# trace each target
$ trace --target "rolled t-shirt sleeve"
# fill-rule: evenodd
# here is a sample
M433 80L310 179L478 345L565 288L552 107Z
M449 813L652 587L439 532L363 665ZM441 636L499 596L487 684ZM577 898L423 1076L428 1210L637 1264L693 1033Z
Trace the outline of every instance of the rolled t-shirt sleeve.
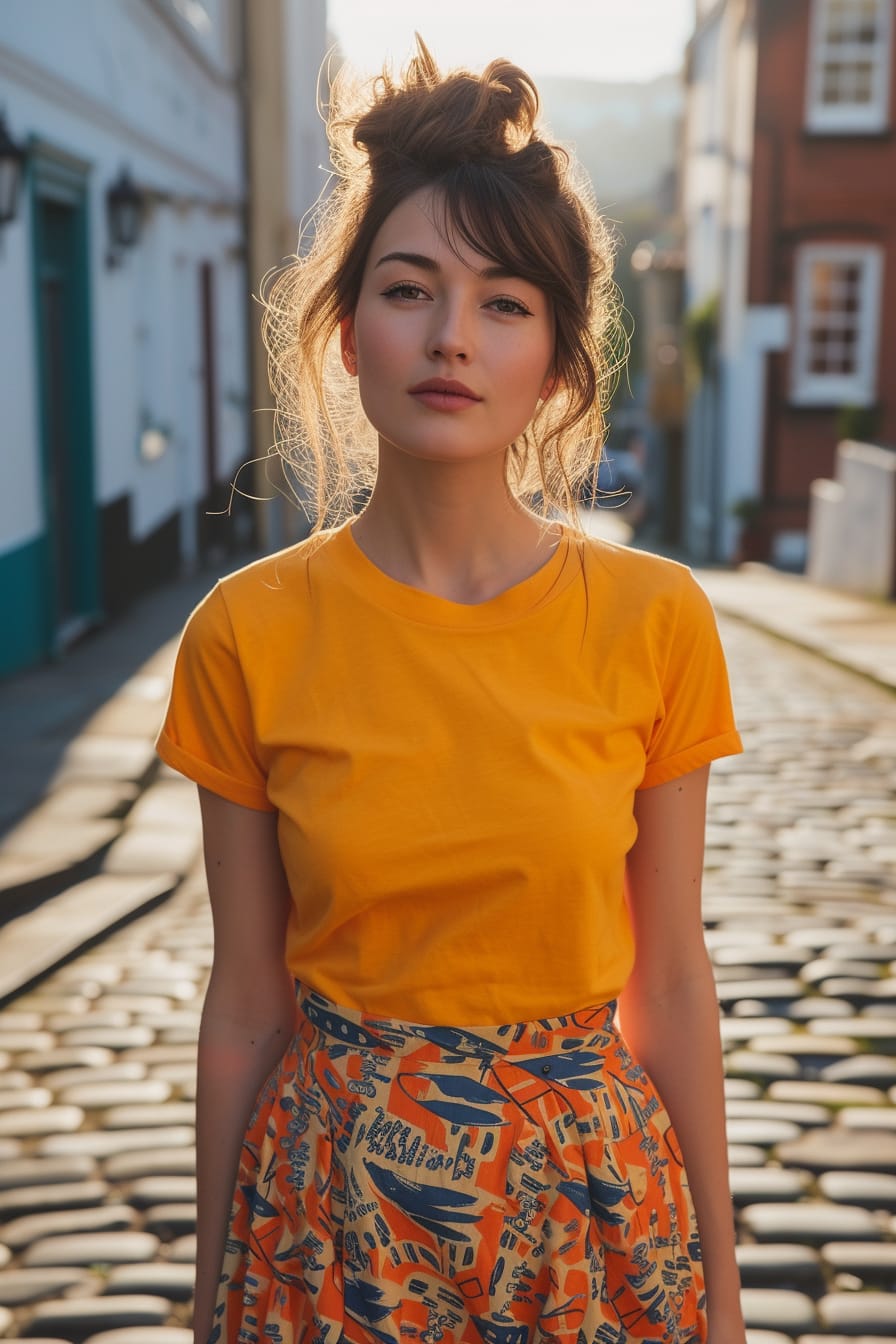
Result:
M665 783L723 756L736 754L744 750L734 720L727 668L710 600L691 574L685 571L667 650L661 669L661 691L658 712L647 745L645 772L640 787L646 788Z
M267 796L266 773L259 758L248 691L238 654L224 595L218 585L193 612L180 639L166 716L155 746L159 756L171 767L211 791L235 803L258 810L275 811Z

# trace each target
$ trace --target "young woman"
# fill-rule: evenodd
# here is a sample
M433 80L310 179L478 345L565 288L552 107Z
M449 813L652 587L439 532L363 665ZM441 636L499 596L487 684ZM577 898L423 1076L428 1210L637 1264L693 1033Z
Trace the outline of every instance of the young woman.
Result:
M502 1344L744 1343L727 1172L717 1006L699 911L708 764L740 749L713 615L685 567L584 537L575 525L574 492L600 453L614 328L608 235L563 151L539 136L532 81L508 62L441 77L423 44L401 79L379 78L364 110L332 116L337 182L309 250L274 285L266 323L282 425L295 439L325 525L309 540L230 575L195 611L182 638L160 755L199 784L216 949L200 1034L198 1121L199 1232L195 1324L196 1342ZM360 517L344 508L359 484L373 489ZM349 385L364 411L359 426L345 410Z

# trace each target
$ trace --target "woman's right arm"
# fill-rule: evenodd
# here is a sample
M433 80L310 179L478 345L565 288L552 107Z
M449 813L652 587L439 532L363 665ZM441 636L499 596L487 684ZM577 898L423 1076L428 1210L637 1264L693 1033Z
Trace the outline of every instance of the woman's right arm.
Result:
M285 965L286 925L290 899L277 842L276 813L261 812L232 803L200 787L205 864L214 925L214 959L200 1025L197 1090L197 1259L193 1327L195 1344L206 1344L210 1332L242 1140L258 1092L284 1052L293 1033L295 1014L294 982Z

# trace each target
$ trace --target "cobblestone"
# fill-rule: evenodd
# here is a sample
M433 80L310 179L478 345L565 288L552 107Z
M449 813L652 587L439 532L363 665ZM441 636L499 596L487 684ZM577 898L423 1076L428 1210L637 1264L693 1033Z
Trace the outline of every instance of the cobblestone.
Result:
M790 1241L817 1246L836 1240L868 1241L883 1237L882 1225L866 1208L809 1201L806 1202L754 1204L743 1209L740 1216L743 1225L758 1242Z
M14 1251L24 1250L42 1240L65 1236L83 1236L98 1231L125 1230L133 1226L136 1220L135 1212L129 1205L115 1204L103 1204L91 1209L61 1211L27 1215L13 1220L3 1226L2 1234L4 1243Z
M828 1242L821 1251L823 1263L835 1274L847 1273L857 1276L864 1285L870 1284L889 1287L896 1287L896 1244L872 1242Z
M799 1079L774 1082L768 1087L768 1096L775 1101L814 1104L821 1108L832 1108L861 1105L879 1105L887 1099L881 1089L863 1085L831 1082L822 1080L812 1081ZM830 1119L830 1109L824 1111Z
M154 1205L177 1204L196 1201L196 1181L194 1175L161 1175L155 1174L134 1180L130 1190L130 1202L137 1207L149 1207Z
M790 1243L760 1244L742 1244L736 1249L743 1287L770 1286L799 1290L816 1296L823 1292L825 1284L824 1270L820 1252L804 1245Z
M807 1173L782 1169L770 1167L731 1169L731 1192L736 1206L745 1206L765 1201L776 1202L799 1199L811 1188L811 1179Z
M52 1156L85 1154L101 1158L106 1158L117 1153L133 1152L142 1148L151 1148L168 1146L177 1147L194 1143L194 1130L186 1126L176 1127L110 1131L84 1130L77 1133L53 1135L41 1142L38 1147L39 1152Z
M896 1136L888 1134L849 1132L833 1126L824 1130L808 1131L792 1143L781 1144L775 1155L780 1162L816 1172L844 1170L873 1171L896 1174Z
M850 1203L869 1209L896 1212L896 1177L879 1172L872 1173L851 1171L824 1172L818 1179L818 1190L825 1199L835 1203Z
M191 1145L165 1148L148 1147L144 1149L118 1154L108 1158L103 1166L108 1180L138 1183L143 1178L187 1177L194 1180L195 1166L195 1150Z
M99 1232L82 1232L69 1236L50 1236L32 1243L24 1254L23 1263L26 1267L73 1266L87 1267L98 1264L108 1265L142 1263L152 1259L159 1248L159 1239L147 1232L124 1231L115 1233Z
M157 1205L147 1210L145 1217L145 1224L164 1241L170 1241L178 1237L195 1231L196 1223L196 1203L170 1203Z
M76 1268L55 1267L51 1268L23 1268L0 1272L0 1303L7 1307L18 1306L57 1296L72 1289L87 1286L90 1281L89 1275Z
M109 1188L105 1181L92 1181L58 1183L39 1186L32 1185L0 1192L0 1221L11 1218L20 1213L91 1207L104 1203Z
M141 1327L124 1330L104 1331L89 1338L85 1344L192 1344L192 1332L186 1329L177 1327Z
M776 1330L782 1327L793 1334L814 1328L819 1321L813 1301L809 1296L793 1290L762 1288L744 1288L742 1294L742 1299L745 1321L748 1327L769 1330Z
M112 1328L127 1330L127 1338L133 1339L132 1327L164 1325L170 1313L170 1303L163 1297L152 1295L95 1296L87 1299L61 1299L39 1304L34 1310L30 1323L32 1328L41 1331L60 1331L65 1337L83 1339L85 1335Z
M192 1263L177 1264L169 1262L149 1263L145 1261L138 1264L118 1265L110 1271L105 1288L106 1294L133 1293L157 1294L175 1302L186 1302L191 1298L194 1270Z
M15 1190L33 1185L75 1183L91 1178L96 1172L96 1163L92 1158L84 1156L39 1159L31 1158L0 1161L0 1191Z
M844 1331L851 1336L862 1332L879 1336L885 1334L891 1338L896 1334L896 1295L882 1292L864 1292L860 1293L832 1293L822 1298L818 1305L819 1318L824 1325L835 1331Z

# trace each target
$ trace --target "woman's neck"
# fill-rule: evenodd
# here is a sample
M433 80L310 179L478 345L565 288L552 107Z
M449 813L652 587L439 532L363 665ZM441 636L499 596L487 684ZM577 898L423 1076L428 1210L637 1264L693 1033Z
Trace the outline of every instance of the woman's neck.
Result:
M381 447L377 481L370 502L352 528L355 541L375 565L396 580L458 603L484 602L529 577L546 562L559 540L560 530L555 524L546 527L515 500L505 484L502 460L489 459L450 463L421 460Z

